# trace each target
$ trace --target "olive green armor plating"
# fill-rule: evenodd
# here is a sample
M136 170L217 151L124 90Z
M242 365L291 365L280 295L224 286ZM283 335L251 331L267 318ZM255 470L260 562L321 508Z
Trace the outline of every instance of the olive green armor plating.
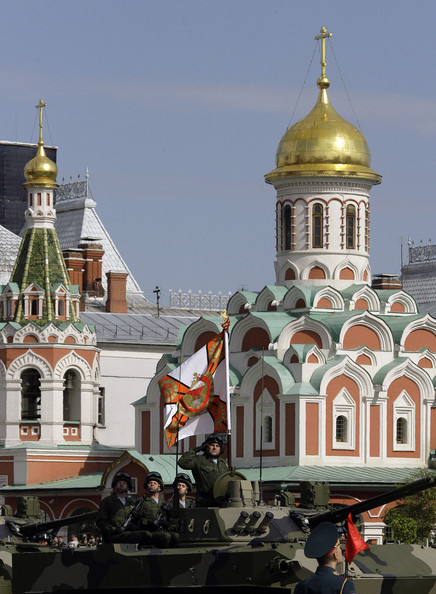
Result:
M82 589L94 593L108 592L119 594L130 591L142 592L175 589L180 594L203 588L205 594L247 591L252 592L293 592L297 583L316 571L317 562L304 556L304 544L312 528L321 521L342 522L350 513L357 514L421 490L435 486L436 479L424 479L355 505L331 510L327 507L326 484L314 484L302 497L304 506L294 507L291 494L281 494L274 506L259 504L258 486L245 480L239 473L229 472L218 479L213 491L214 498L221 503L219 507L177 508L170 510L180 527L180 547L164 549L151 546L140 549L134 544L115 543L83 548L54 550L49 546L34 542L35 536L42 531L56 530L60 525L76 522L82 516L51 522L37 522L34 514L0 517L0 594L17 594L51 592L70 592ZM389 544L373 546L357 555L348 569L358 594L405 594L436 593L436 549L414 545Z

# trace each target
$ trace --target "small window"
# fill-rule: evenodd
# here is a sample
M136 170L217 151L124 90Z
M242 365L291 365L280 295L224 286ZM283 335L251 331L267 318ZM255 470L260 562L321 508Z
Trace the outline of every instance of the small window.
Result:
M65 303L63 299L61 299L60 298L58 308L60 318L65 316Z
M342 443L347 442L347 419L345 416L341 415L336 418L336 441Z
M41 206L41 193L37 193L37 205L40 206Z
M315 204L313 207L312 216L312 247L317 248L323 248L323 206L319 204Z
M272 422L272 417L267 415L264 419L264 438L266 443L271 443L273 439Z
M98 425L104 426L105 422L105 388L100 386L99 390L98 403Z
M399 417L396 422L396 443L399 444L406 444L407 442L407 420L403 417Z
M365 213L365 248L368 253L369 249L369 235L370 231L369 226L369 211L367 206Z
M355 249L355 233L356 213L356 209L354 205L348 205L346 209L346 249Z
M287 205L283 208L282 213L283 239L283 250L291 250L291 217L292 211L290 205Z
M46 205L49 206L50 206L50 194L48 193L46 193Z
M32 298L34 299L31 299L31 316L37 316L38 314L38 301L36 298Z

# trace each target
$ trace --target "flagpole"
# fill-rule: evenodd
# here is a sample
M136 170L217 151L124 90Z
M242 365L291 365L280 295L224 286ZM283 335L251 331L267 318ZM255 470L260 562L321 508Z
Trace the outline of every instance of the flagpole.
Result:
M259 504L263 504L263 483L262 479L263 461L263 406L264 384L264 348L262 348L262 357L261 372L262 376L261 385L261 412L260 435L260 465L259 488Z
M224 334L224 351L225 373L226 395L226 402L227 424L227 436L228 450L227 454L228 458L228 467L231 468L232 466L231 445L231 413L230 392L229 369L229 347L228 332L228 328L223 326ZM229 319L227 315L225 322Z

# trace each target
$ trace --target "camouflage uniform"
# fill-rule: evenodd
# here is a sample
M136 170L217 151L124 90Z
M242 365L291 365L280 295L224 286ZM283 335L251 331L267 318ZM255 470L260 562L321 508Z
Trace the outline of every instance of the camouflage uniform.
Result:
M100 530L106 542L119 542L146 543L151 541L151 535L140 531L129 530L121 531L135 504L134 500L128 496L125 499L125 504L113 493L102 500L98 512L96 519L96 525Z
M223 474L228 472L228 467L224 459L219 457L216 464L207 454L197 455L193 448L180 457L178 464L182 469L187 469L191 470L195 481L197 490L196 499L197 505L201 507L216 506L216 503L213 497L213 488L217 479Z
M156 546L163 548L170 546L171 542L171 534L159 528L155 521L164 502L163 498L159 496L158 502L153 498L148 495L144 495L142 498L142 504L139 513L139 528L146 531L150 534L152 543Z

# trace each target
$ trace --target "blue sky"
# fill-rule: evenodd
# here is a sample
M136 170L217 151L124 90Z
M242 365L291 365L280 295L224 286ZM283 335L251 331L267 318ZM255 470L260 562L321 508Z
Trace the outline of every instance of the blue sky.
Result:
M157 283L165 294L170 289L234 292L241 288L260 290L264 285L274 283L275 191L263 181L264 174L274 168L275 150L292 116L306 73L308 78L291 124L309 112L316 100L320 55L316 54L307 73L321 25L333 32L332 45L341 73L328 47L327 73L331 81L330 101L342 116L356 123L342 83L343 78L372 155L372 168L384 177L381 185L373 188L371 204L371 264L373 273L399 273L401 238L436 242L435 224L436 46L435 40L436 2L432 1L377 0L358 1L226 0L131 0L2 1L2 36L0 134L1 140L36 141L35 106L41 96L48 103L44 140L58 146L59 180L90 171L90 185L99 214L146 295L153 300L152 290Z

